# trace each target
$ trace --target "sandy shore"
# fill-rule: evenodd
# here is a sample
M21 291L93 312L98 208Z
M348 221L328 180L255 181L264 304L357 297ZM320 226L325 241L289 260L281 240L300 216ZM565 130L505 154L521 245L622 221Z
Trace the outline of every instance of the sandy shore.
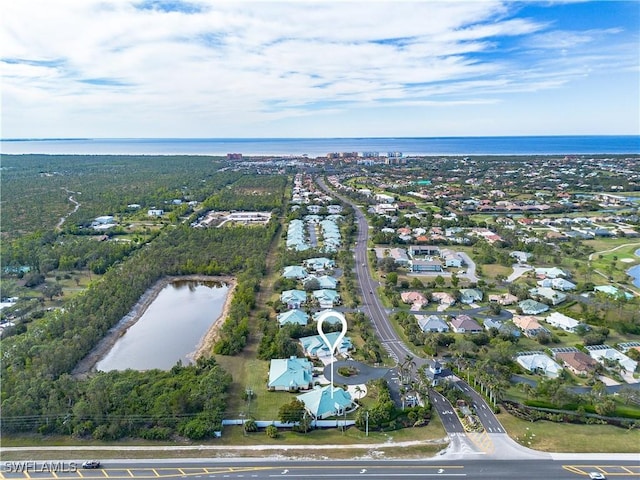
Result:
M164 277L144 293L126 316L121 319L116 325L109 330L105 336L91 352L77 364L71 374L77 378L83 378L95 370L96 365L109 351L120 337L133 325L138 321L164 288L169 284L176 281L200 281L219 282L228 285L229 289L221 315L216 319L198 345L196 349L189 357L195 360L202 355L210 353L212 347L218 336L218 332L226 317L236 284L234 277L216 277L200 275L191 275L189 276L180 276Z
M229 288L221 314L217 319L215 319L211 326L199 343L195 351L187 356L194 361L201 356L211 356L213 346L219 337L218 338L219 331L228 315L229 310L236 285L235 279L225 277L224 280L217 276L215 279L226 284ZM207 278L212 279L212 277Z

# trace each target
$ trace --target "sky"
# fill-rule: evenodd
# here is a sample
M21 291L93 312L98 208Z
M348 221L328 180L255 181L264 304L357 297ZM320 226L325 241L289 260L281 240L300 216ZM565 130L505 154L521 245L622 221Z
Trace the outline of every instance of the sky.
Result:
M522 2L485 0L463 1L311 1L113 0L21 0L2 2L0 9L1 138L240 137L411 137L513 135L597 135L640 134L640 1L564 1Z

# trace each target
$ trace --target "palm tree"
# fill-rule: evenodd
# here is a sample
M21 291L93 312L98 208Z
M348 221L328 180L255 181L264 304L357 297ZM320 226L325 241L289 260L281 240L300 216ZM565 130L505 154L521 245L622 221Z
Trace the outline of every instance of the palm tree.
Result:
M403 361L400 365L401 377L401 382L404 384L409 382L409 377L412 371L416 367L416 363L413 356L408 353Z
M356 385L354 389L354 391L357 395L358 393L358 400L360 400L365 392L366 391L359 386L361 385Z

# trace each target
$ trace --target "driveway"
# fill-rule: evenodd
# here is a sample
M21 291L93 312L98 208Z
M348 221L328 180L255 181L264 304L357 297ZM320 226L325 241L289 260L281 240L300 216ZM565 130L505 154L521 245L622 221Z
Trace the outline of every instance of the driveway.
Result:
M389 372L390 368L380 368L372 367L363 363L352 360L342 360L334 362L334 384L339 384L354 385L365 384L371 380L375 380L384 377ZM356 368L358 370L357 374L347 377L343 376L338 373L339 368L344 366ZM327 365L323 371L325 378L330 379L331 377L331 365Z
M525 273L532 270L533 268L532 266L523 264L514 264L512 267L513 271L506 280L507 283L511 283L517 279Z

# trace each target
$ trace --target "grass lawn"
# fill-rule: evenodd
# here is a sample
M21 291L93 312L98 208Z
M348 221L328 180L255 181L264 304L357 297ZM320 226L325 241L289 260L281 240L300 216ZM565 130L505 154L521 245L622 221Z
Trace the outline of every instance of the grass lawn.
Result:
M38 435L20 436L3 438L3 447L20 446L33 446L33 451L3 452L3 460L21 460L32 459L35 451L40 459L88 458L96 456L95 446L101 447L99 454L101 459L116 458L149 458L228 457L270 457L286 455L287 457L349 459L365 456L396 458L424 458L433 456L447 446L446 434L439 419L436 415L427 427L410 428L389 432L370 431L368 435L354 427L349 428L344 432L334 428L313 431L306 434L302 434L281 430L277 439L269 439L263 431L244 435L241 427L225 427L222 437L214 440L198 441L197 444L123 440L116 443L110 443L95 441L81 441L65 437L42 437ZM86 451L52 451L40 450L44 446L81 446L86 445ZM123 447L135 445L157 447L152 450L127 450ZM409 442L412 441L424 442L419 445L403 446L393 446L393 442ZM261 446L254 449L234 450L234 446L254 446ZM297 444L308 448L296 450ZM375 449L372 444L385 444ZM162 449L166 445L170 445L172 449ZM113 449L101 450L112 445ZM338 444L343 448L332 448Z
M529 422L518 419L507 413L500 413L497 417L513 439L526 446L538 450L551 452L602 453L631 453L640 452L640 430L630 430L607 425L580 425L550 422L546 421Z
M483 264L482 266L483 276L488 278L495 279L497 275L502 275L508 277L513 271L512 267L507 267L497 264Z

